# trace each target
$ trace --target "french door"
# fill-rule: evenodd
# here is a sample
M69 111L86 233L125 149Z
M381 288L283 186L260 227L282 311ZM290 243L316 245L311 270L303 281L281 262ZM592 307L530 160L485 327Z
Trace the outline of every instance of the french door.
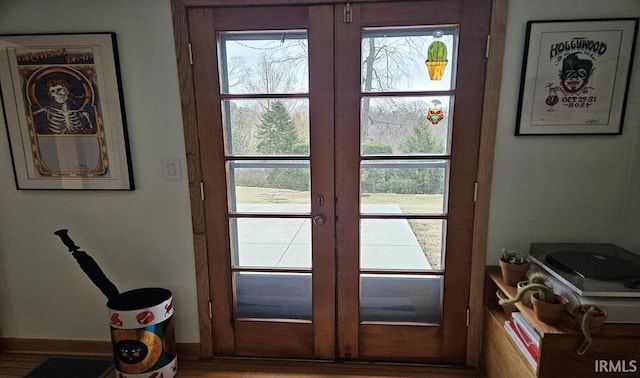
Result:
M490 0L442 0L411 2L194 8L187 11L193 66L193 75L208 254L214 355L325 359L465 363L474 196Z

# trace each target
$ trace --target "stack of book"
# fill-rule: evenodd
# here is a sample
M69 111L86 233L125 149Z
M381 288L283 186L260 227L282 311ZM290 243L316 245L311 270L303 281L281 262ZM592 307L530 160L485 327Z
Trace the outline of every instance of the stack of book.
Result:
M504 328L513 340L524 356L534 369L536 369L539 350L540 336L539 332L526 318L521 312L512 312L510 317L505 321Z

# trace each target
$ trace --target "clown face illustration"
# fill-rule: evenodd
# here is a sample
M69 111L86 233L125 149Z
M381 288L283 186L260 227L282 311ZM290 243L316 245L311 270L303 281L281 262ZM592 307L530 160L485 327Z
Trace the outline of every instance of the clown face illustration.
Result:
M573 94L580 93L587 85L590 77L593 71L593 62L588 59L582 59L577 56L577 53L573 53L563 59L562 66L560 73L561 86L566 94Z

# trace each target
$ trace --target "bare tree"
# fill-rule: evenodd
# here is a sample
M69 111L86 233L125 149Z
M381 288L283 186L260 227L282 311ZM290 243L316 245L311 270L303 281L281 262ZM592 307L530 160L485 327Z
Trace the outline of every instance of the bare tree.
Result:
M257 34L254 39L247 39L245 35L237 40L229 38L223 46L226 50L222 56L228 57L222 64L223 82L228 83L230 93L238 94L259 95L250 100L237 100L238 106L234 107L231 119L234 129L232 138L242 138L242 140L234 141L234 145L242 143L243 151L255 151L259 136L255 129L261 115L271 110L273 103L277 101L284 106L293 119L302 138L308 138L308 130L307 100L268 98L261 98L261 95L304 93L308 91L307 52L306 39L296 38L288 38L287 32L276 38Z
M382 92L397 89L396 85L400 82L411 84L413 77L411 68L423 63L426 46L426 40L422 38L398 37L390 38L371 36L365 38L363 52L367 56L363 56L362 79L362 89L364 93L371 92ZM369 131L371 123L375 121L371 120L371 97L364 96L361 115L362 119L361 139L365 143L369 141Z

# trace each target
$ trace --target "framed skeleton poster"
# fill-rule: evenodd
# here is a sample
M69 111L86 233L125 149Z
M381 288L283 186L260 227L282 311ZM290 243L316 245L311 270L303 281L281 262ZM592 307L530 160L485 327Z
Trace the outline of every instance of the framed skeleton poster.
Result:
M621 134L627 98L629 79L636 41L638 18L627 19L572 20L560 21L530 21L527 25L524 61L521 80L518 116L516 126L516 135Z
M5 120L10 143L17 189L115 190L133 190L134 187L119 70L115 33L91 33L87 34L16 35L0 35L0 82Z

